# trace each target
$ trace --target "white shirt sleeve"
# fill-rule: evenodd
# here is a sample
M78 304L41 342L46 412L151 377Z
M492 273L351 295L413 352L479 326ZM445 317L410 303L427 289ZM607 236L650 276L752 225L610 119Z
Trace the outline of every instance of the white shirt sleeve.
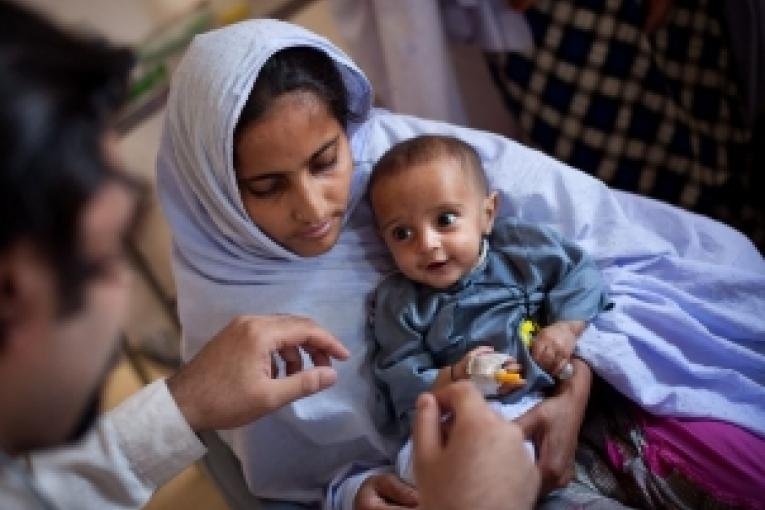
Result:
M29 460L28 475L41 494L59 509L130 509L142 507L157 488L204 455L206 449L184 418L171 395L164 380L159 380L147 386L101 417L95 429L78 444L33 454ZM18 481L9 480L9 473L5 472L0 477L0 505L3 509L20 508L41 508L39 502L30 491L19 490ZM13 490L5 491L9 482L14 484Z

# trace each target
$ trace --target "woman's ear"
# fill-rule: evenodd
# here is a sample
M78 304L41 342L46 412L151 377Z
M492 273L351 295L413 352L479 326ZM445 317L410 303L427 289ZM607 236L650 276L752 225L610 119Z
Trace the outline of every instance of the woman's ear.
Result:
M496 191L492 191L484 200L483 207L483 213L484 217L483 226L483 233L488 236L492 231L499 204L499 196Z

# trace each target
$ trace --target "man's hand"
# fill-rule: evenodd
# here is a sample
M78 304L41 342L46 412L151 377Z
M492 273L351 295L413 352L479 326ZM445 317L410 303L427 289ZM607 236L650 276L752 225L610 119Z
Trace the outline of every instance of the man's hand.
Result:
M422 394L418 399L413 438L415 472L423 510L462 510L468 508L479 508L489 510L530 509L535 501L539 485L539 476L529 453L524 446L521 431L514 423L505 421L489 407L475 387L468 382L458 382L433 393Z
M397 476L391 473L370 476L364 481L356 494L354 501L354 510L388 510L402 508L415 508L419 503L417 490L404 482Z
M547 398L526 413L515 420L523 431L526 437L534 442L538 451L537 467L541 476L542 483L540 495L544 495L554 489L564 487L573 477L575 452L579 430L583 419L591 383L591 371L583 361L573 357L572 362L575 367L573 378L559 383L557 394Z
M554 376L558 375L570 361L575 347L577 338L585 328L585 323L581 321L559 321L541 329L534 337L530 350L533 358L543 370Z
M337 372L330 366L330 358L345 359L350 355L348 350L335 338L309 319L285 315L237 317L206 345L194 358L167 381L168 388L194 432L237 427L248 423L290 402L322 390L334 384ZM276 378L273 363L273 355L279 355L285 362L287 377ZM307 352L315 367L303 371L300 349Z

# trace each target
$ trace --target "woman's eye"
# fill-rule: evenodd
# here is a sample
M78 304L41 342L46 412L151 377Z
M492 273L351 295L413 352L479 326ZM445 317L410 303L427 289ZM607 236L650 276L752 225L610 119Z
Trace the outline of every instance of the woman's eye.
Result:
M450 212L445 212L447 213L442 213L438 216L437 221L438 226L442 227L446 227L451 225L456 222L457 218L457 214Z
M392 231L392 236L395 240L400 241L404 241L410 238L412 234L411 230L405 227L395 227Z
M245 181L244 186L248 192L257 197L266 197L278 192L280 190L281 186L279 179L273 178L267 178L265 179L260 179L249 181Z
M311 165L313 172L319 172L328 170L334 167L337 162L337 158L335 154L330 157L323 157L320 159L313 161Z

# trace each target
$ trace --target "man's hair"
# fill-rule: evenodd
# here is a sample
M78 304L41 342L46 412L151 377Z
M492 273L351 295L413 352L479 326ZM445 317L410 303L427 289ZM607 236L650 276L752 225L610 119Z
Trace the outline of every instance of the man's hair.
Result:
M121 177L111 166L104 151L104 138L108 122L124 98L133 57L130 51L113 47L100 40L69 34L55 27L40 16L11 3L0 0L0 254L5 253L19 242L29 241L53 268L57 277L62 315L79 309L82 303L82 291L89 274L81 253L80 217L87 203L108 180ZM3 326L0 322L0 341L3 336Z
M455 137L440 135L421 135L399 143L390 148L378 161L373 167L368 186L368 194L372 195L375 185L382 179L397 175L407 170L413 166L431 162L441 158L449 158L457 162L463 172L468 172L479 190L488 195L489 188L479 155L471 145Z

